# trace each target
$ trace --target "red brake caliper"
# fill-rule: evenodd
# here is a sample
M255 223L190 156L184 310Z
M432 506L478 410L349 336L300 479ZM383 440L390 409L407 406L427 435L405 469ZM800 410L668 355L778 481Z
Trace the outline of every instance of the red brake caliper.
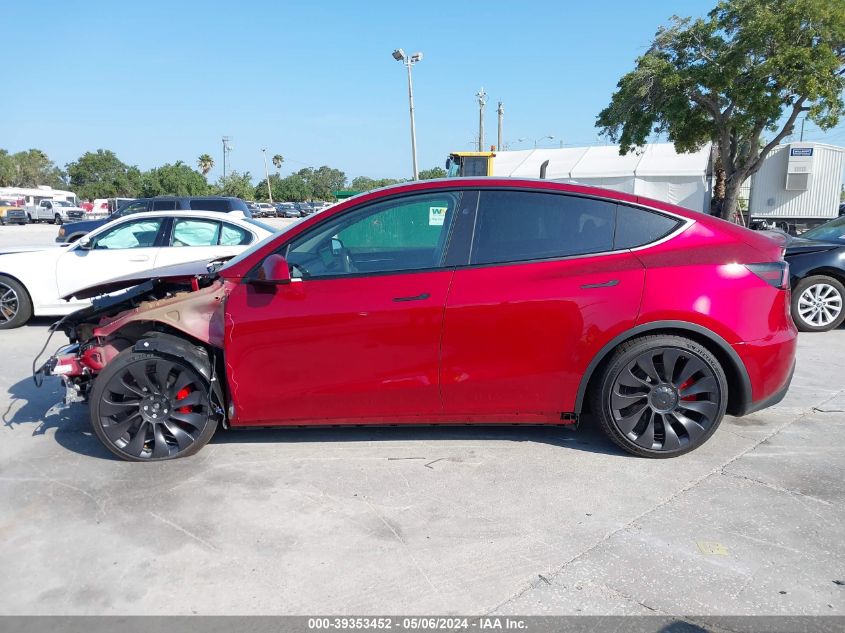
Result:
M177 406L179 401L187 397L192 391L187 387L183 387L176 395ZM192 409L190 405L186 406L178 407L177 411L181 413L190 413Z
M692 377L684 382L678 389L680 395L683 391L683 390L690 386L694 381ZM681 399L683 401L692 401L697 400L697 394L693 394L686 396L682 396Z

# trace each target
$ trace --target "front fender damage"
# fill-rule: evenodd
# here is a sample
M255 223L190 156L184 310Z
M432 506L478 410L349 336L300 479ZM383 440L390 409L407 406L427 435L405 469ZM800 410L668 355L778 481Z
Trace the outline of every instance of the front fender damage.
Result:
M216 280L209 286L193 291L183 291L160 299L143 301L136 307L111 317L104 318L97 327L92 328L91 333L92 337L107 338L132 323L151 322L163 324L188 335L199 341L222 349L224 337L224 320L223 313L226 297L231 289L231 282Z
M146 282L118 296L112 295L94 301L92 306L74 313L55 326L63 328L72 345L62 348L35 373L61 376L66 388L65 404L86 399L93 378L118 354L152 332L163 332L178 336L185 335L185 341L206 346L212 351L223 348L225 324L225 300L235 283L218 278L200 288L198 280L155 280Z

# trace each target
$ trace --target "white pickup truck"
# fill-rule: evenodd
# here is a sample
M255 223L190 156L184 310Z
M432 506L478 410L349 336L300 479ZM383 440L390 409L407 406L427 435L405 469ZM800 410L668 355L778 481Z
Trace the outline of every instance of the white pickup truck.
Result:
M84 213L83 209L68 201L49 199L42 199L34 206L26 207L30 222L47 221L59 225L71 219L68 215L69 212L74 211Z

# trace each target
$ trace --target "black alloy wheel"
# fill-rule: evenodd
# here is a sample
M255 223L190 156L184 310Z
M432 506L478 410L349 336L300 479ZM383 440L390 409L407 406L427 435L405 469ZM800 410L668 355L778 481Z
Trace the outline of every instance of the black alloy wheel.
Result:
M131 461L159 461L194 454L212 438L218 419L210 398L208 381L188 363L178 358L151 353L138 353L129 348L120 353L96 379L91 395L91 420L95 433L108 449L123 459Z
M623 344L612 356L599 383L599 393L593 397L593 407L605 432L617 445L634 454L652 457L671 457L690 451L704 443L720 424L727 405L727 384L724 371L718 361L707 349L695 342L678 336L648 336Z

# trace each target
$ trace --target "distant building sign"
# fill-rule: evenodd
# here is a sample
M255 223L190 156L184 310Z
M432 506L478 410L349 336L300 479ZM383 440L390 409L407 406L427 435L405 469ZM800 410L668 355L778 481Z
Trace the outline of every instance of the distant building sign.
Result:
M799 147L797 148L790 148L790 156L797 156L806 157L813 156L813 147Z

